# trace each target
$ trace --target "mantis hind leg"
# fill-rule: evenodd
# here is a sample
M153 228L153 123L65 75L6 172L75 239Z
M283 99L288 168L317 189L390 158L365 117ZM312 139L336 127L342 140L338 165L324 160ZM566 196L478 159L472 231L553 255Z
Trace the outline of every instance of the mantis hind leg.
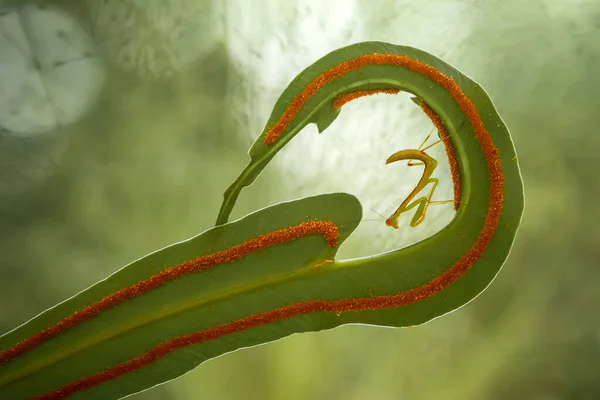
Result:
M427 184L432 183L431 188L427 195L421 197L408 204L402 212L406 212L410 210L415 207L418 207L410 223L410 227L415 227L424 221L429 206L432 202L431 199L440 180L436 178L430 178L427 182Z

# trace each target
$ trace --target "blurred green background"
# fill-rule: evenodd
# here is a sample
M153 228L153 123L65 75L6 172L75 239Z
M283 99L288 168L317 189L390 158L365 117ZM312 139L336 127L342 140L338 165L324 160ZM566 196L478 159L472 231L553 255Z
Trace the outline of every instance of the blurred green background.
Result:
M331 50L357 41L378 40L418 47L445 59L486 88L513 134L526 187L526 210L513 252L497 279L480 297L458 311L419 327L402 330L350 325L326 332L296 335L274 343L240 351L206 362L182 378L138 395L137 399L600 399L600 225L600 180L596 174L600 164L600 2L596 0L340 0L332 1L170 0L0 1L0 332L8 331L146 253L201 232L213 225L224 190L248 161L247 148L259 134L278 95L298 72ZM273 162L253 186L244 192L234 211L235 218L272 203L316 193L343 191L355 194L364 204L364 223L341 252L344 257L371 254L411 244L445 225L453 217L450 207L435 206L419 229L392 231L382 222L416 181L420 173L400 166L386 169L382 163L392 151L418 146L431 126L405 95L362 99L348 105L334 125L318 138L314 127L307 128ZM452 196L447 165L442 166L437 200ZM444 164L443 149L431 152Z

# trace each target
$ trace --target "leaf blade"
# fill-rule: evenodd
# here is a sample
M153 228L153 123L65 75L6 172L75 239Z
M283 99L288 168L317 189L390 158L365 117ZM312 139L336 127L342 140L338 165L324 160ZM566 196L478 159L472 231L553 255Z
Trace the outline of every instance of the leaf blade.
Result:
M249 291L261 291L260 286L275 285L281 280L292 279L295 272L308 268L321 259L332 259L337 249L329 248L323 239L313 235L260 251L228 265L221 265L203 272L202 276L194 274L173 281L109 310L77 326L18 358L0 367L0 394L9 398L25 398L90 375L143 353L167 339L272 308L262 292L254 302L241 302L238 297ZM0 341L2 348L47 325L50 321L62 318L90 301L96 301L108 292L127 285L163 268L166 260L170 264L198 255L198 241L202 242L203 253L213 252L255 237L261 234L311 219L327 218L340 225L340 244L359 223L361 213L358 201L352 196L344 194L329 194L276 205L259 211L231 224L214 228L190 240L173 245L138 260L82 293L44 313L16 330L2 337ZM131 389L130 383L100 386L98 398L110 398L110 387L115 386L114 394L121 396L144 388ZM168 368L181 374L181 364L188 370L199 363L188 359ZM155 379L166 380L171 378L159 375L141 379L147 384ZM219 348L216 353L233 351L226 345ZM94 396L95 388L84 392L88 396ZM244 288L250 281L255 284ZM130 388L123 391L119 387Z

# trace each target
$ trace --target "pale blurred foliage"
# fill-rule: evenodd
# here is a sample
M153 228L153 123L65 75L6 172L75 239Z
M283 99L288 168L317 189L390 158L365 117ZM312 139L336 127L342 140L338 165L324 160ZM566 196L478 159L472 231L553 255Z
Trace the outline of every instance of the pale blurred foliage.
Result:
M94 46L90 38L72 17L58 9L43 9L27 4L18 12L12 12L0 17L0 52L2 59L0 66L0 83L2 90L0 97L0 120L3 128L17 135L25 136L42 134L54 131L57 125L63 125L75 122L89 109L97 98L103 79L103 70L98 60L90 57Z
M222 25L222 15L218 14L219 2L180 0L88 0L89 7L93 10L92 17L92 29L98 43L109 59L123 69L136 72L145 77L156 78L170 76L206 55L221 41L220 33Z
M101 1L58 0L51 2L81 24L96 46L86 60L104 68L105 82L89 113L56 125L51 134L29 139L15 134L19 129L0 118L0 299L0 326L5 331L82 289L143 254L211 227L223 192L247 161L246 150L261 130L278 95L298 72L331 50L357 41L378 40L424 48L459 68L487 89L513 134L526 183L526 213L514 251L495 282L478 299L458 311L417 328L399 330L347 325L329 332L296 335L268 345L239 351L206 363L174 382L141 394L136 398L213 399L592 399L600 392L599 368L600 352L598 237L599 155L598 117L600 85L600 4L595 0L443 0L249 1L245 0ZM320 136L308 126L273 162L253 186L244 191L234 211L234 218L275 202L328 191L353 192L363 203L365 221L342 252L345 257L369 254L402 246L423 238L446 224L452 217L451 206L431 206L426 222L414 230L405 226L396 232L386 227L377 212L388 216L417 181L421 168L382 164L393 151L418 146L432 126L405 94L361 99L345 106L338 120ZM442 163L436 175L443 181L434 198L447 200L452 193L443 151L438 145L429 152ZM88 80L72 78L75 88L52 102L57 106L79 98ZM53 68L29 68L50 83ZM14 61L1 52L1 66ZM11 81L13 74L5 71L0 82Z

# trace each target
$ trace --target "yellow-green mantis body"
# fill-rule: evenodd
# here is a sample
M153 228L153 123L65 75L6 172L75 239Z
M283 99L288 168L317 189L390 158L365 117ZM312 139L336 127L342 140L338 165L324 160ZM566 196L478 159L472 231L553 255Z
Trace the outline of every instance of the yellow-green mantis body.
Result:
M377 42L351 45L328 54L300 74L281 95L264 130L250 150L251 162L226 193L216 227L188 240L147 255L72 298L52 308L0 338L0 398L119 398L180 376L202 362L233 350L272 341L297 332L316 331L351 323L398 327L421 324L465 305L489 285L509 254L523 210L523 189L515 152L508 130L482 87L437 58L417 49ZM447 140L457 164L453 176L457 181L456 217L440 232L414 245L388 253L351 260L335 260L336 249L351 234L361 217L360 205L355 197L340 193L316 196L268 207L229 224L227 220L241 189L253 182L275 154L309 123L315 123L323 132L340 114L341 98L376 91L395 92L399 90L410 92L439 119L437 125L452 133ZM434 189L436 182L431 176L437 162L421 150L400 150L387 160L418 159L425 163L424 175L415 189L387 222L396 227L398 215L417 206L413 225L422 222L433 188L424 198L413 198L430 183Z
M386 160L386 164L402 160L421 160L424 166L424 171L421 178L413 190L390 217L386 221L387 225L398 229L398 219L401 214L410 210L415 207L418 207L410 224L413 228L421 223L425 217L425 211L428 205L431 201L432 196L438 183L438 179L431 177L438 163L437 161L423 151L419 150L402 150L393 154ZM428 194L412 202L413 198L426 187L430 182L432 185Z

